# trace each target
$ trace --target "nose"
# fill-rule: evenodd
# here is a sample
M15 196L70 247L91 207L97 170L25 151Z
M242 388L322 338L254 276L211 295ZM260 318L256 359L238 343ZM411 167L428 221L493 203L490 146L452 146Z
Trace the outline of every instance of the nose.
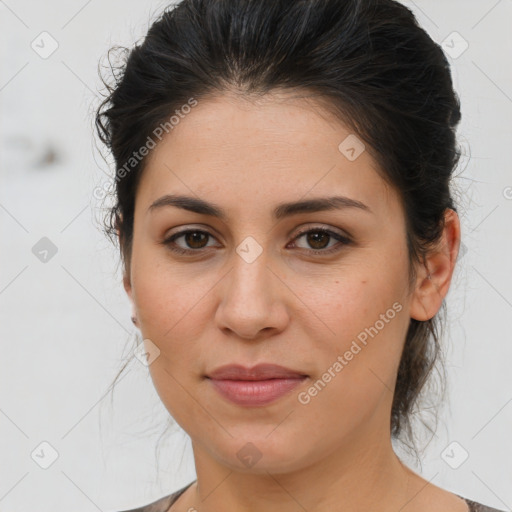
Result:
M233 254L233 265L218 287L221 298L215 317L216 324L222 331L230 331L240 338L249 339L260 339L284 330L289 321L289 312L287 306L287 288L275 271L263 252L257 259L251 262L246 261L236 253Z

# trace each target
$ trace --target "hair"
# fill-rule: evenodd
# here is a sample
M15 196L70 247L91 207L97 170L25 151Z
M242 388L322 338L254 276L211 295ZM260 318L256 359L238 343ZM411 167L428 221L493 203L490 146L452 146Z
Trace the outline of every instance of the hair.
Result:
M410 9L392 0L183 0L179 4L166 7L150 27L142 42L131 49L122 48L121 64L113 66L109 55L112 84L102 78L107 91L95 117L98 136L112 154L117 168L123 167L170 115L194 98L199 101L233 92L244 98L255 98L275 91L304 93L310 95L359 137L377 163L382 178L397 190L405 211L410 284L416 279L416 264L425 264L425 257L442 236L446 208L456 211L450 190L450 180L460 156L455 129L461 118L459 98L454 90L448 62L442 50L419 25ZM445 313L444 301L437 315L426 321L410 320L398 371L391 412L391 432L393 438L407 437L412 442L411 418L425 384L440 356L441 313ZM109 207L104 223L106 235L119 243L120 255L125 267L129 268L133 234L134 209L137 186L147 159L142 157L125 176L116 176L113 206Z

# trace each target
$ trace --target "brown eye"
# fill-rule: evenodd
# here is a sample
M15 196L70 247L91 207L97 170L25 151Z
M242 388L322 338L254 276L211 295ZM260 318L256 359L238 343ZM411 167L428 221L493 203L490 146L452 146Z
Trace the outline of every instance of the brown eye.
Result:
M306 240L307 247L297 247L311 253L321 255L325 255L340 251L342 247L351 243L349 238L333 231L323 228L314 228L303 232L296 236L293 242L294 246L296 240L302 239ZM208 245L209 238L215 238L209 233L205 231L196 229L189 229L173 234L161 243L175 253L190 255L202 253L202 249L206 249L213 246ZM183 239L184 245L176 243L178 239Z
M294 240L294 245L296 240L303 238L309 247L298 247L302 249L308 250L314 254L330 254L339 251L343 246L351 243L351 240L347 237L340 234L324 228L314 228L300 233ZM329 246L330 242L333 240L339 243Z
M204 243L207 239L209 235L206 233L198 231L189 231L183 235L186 243L189 247L196 249L202 248L206 245Z
M311 231L306 234L307 241L311 246L312 248L317 249L324 249L328 244L331 237L324 232L315 231Z
M209 238L213 238L211 234L205 231L196 229L194 230L187 230L176 233L166 239L161 243L174 252L182 254L191 254L195 252L200 252L200 250L209 247L207 244ZM175 241L182 238L184 241L186 246L179 245Z

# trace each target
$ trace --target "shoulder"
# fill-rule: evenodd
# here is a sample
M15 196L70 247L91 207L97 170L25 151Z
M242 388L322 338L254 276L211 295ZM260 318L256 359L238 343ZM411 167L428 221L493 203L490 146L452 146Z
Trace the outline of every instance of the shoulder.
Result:
M463 497L459 495L456 495L461 498L467 503L469 508L469 512L504 512L503 510L492 508L482 504Z
M126 510L119 512L167 512L170 507L188 487L189 487L195 482L191 482L191 483L184 487L170 494L148 504L134 509Z

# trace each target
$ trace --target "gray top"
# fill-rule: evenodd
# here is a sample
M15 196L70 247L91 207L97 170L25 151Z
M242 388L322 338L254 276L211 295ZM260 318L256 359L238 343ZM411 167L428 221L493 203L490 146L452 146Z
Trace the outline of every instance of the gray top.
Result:
M159 499L147 505L134 509L121 512L167 512L171 506L185 490L189 488L195 481L194 481L175 492ZM489 507L460 496L457 494L455 495L464 500L468 504L469 512L504 512L504 511Z

